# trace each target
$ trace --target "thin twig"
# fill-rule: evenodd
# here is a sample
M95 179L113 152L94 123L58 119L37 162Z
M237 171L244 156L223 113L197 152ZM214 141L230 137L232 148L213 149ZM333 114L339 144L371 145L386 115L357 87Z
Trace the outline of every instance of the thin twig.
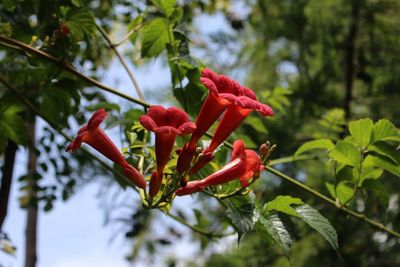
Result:
M144 101L144 97L142 92L136 79L133 73L128 66L126 62L112 42L102 27L96 23L96 26L99 31L106 41L111 49L113 50L115 54L118 58L129 77L135 89L138 96L141 101Z
M138 31L143 25L143 23L137 25L132 29L123 37L121 41L114 43L111 44L111 46L116 47L120 46L122 44L130 38L132 34Z

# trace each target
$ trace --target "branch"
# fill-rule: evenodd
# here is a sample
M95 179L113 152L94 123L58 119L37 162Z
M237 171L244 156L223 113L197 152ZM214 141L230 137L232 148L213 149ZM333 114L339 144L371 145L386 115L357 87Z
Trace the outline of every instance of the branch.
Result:
M396 237L400 238L400 233L386 227L381 223L367 217L363 213L359 213L345 207L338 207L334 199L332 199L311 188L304 184L298 181L293 178L286 175L268 166L265 166L265 170L301 188L315 196L337 208L339 210L343 211L348 214L354 217L364 221L374 226L379 229L388 233Z
M106 41L111 49L112 49L118 58L124 68L130 79L137 93L140 100L143 101L144 101L144 97L142 92L133 73L129 68L126 62L111 41L102 27L96 23L96 26L99 31Z
M113 88L103 84L96 80L83 74L73 66L65 62L61 59L54 57L47 53L21 42L3 35L0 35L0 44L6 45L8 47L14 49L18 48L41 57L76 76L82 80L107 92L111 93L127 100L145 107L150 107L150 104L138 99L131 97L130 96L120 92Z
M344 57L345 67L345 91L344 108L346 120L350 118L351 106L351 102L353 98L353 91L354 75L356 71L355 61L356 51L356 40L358 31L359 11L360 8L356 1L353 1L352 3L350 15L350 23L348 31L348 35L346 39L345 58Z
M4 163L2 171L1 185L0 190L0 234L2 231L2 226L7 214L9 197L12 180L16 152L17 150L17 145L13 141L9 140L7 143L4 154Z

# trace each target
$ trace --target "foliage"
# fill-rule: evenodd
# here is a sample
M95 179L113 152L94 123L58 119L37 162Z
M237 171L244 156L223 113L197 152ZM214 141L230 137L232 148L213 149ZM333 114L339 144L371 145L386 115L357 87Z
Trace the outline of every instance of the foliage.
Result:
M199 208L182 211L171 204L174 197L159 198L151 204L142 189L139 193L146 208L157 207L177 220L190 228L199 244L205 265L270 266L348 266L395 265L399 264L398 215L400 165L399 146L399 111L396 106L400 97L399 39L398 34L400 5L397 1L339 0L320 1L316 0L284 1L277 0L239 1L247 11L240 12L227 1L58 1L15 1L3 0L0 4L0 77L17 88L25 100L31 103L48 125L42 127L36 145L28 144L27 125L32 123L30 116L33 111L19 101L4 83L0 83L0 153L4 153L5 142L10 139L21 147L35 148L38 155L37 173L20 177L20 206L38 206L47 212L54 208L58 199L67 200L79 186L89 182L96 182L111 169L116 182L123 188L133 187L124 178L118 165L104 169L103 163L89 157L83 152L63 154L66 142L59 134L62 129L72 133L76 126L84 124L87 111L105 108L111 114L106 122L108 127L122 130L123 153L131 165L136 166L150 179L149 170L154 168L156 155L154 143L138 121L144 109L130 106L127 111L119 102L113 103L78 73L98 79L114 55L111 48L119 49L120 43L107 43L97 29L104 28L107 33L114 33L116 24L122 26L128 34L121 44L130 42L126 59L139 67L156 58L165 62L171 76L170 90L179 104L195 120L207 92L200 81L203 66L212 66L225 74L246 73L245 84L256 91L260 101L271 105L275 112L275 120L265 120L253 113L228 140L243 139L249 147L257 148L268 140L278 148L262 159L266 166L275 159L283 163L274 167L296 178L290 181L283 175L273 176L267 168L248 190L243 190L238 182L208 188L196 198ZM131 227L126 236L133 239L133 248L129 260L136 261L140 250L153 256L160 247L173 245L170 240L180 241L180 235L170 231L171 239L155 238L149 230L151 220L158 220L146 210L135 207L130 218L123 221ZM230 31L201 36L195 29L198 15L217 14L225 16ZM239 235L240 247L227 248L222 254L209 252L209 239L223 238L233 230ZM220 169L230 154L229 148L221 147L212 163L196 175L199 180ZM6 36L57 58L60 63L54 64L39 56L5 41ZM174 152L165 169L166 177L174 176L178 155ZM168 196L170 180L163 180L164 196ZM75 74L68 71L64 64L77 68ZM375 239L378 234L385 235L386 241ZM178 147L182 147L186 140L177 140ZM307 189L311 196L298 188ZM338 252L344 260L338 261ZM130 11L121 14L120 9Z

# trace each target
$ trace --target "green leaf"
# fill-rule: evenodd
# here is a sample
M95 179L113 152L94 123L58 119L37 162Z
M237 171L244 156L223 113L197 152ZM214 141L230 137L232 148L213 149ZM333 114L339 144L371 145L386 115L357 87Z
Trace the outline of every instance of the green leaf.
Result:
M260 134L267 134L268 132L268 130L264 124L262 119L260 117L254 116L250 116L246 118L246 120L245 124L250 126L250 127L254 128L255 131Z
M12 27L11 23L7 22L0 22L0 34L7 36L11 36L13 31L13 27Z
M341 182L337 185L336 190L336 195L339 200L341 204L343 204L350 200L354 192L353 188L349 186L348 187L348 182Z
M142 44L141 53L142 57L153 57L157 56L165 49L166 45L169 41L169 27L167 23L164 19L158 18L153 20L142 28Z
M361 153L356 146L353 145L353 144L346 141L338 141L335 147L330 151L329 156L333 159L340 163L351 166L356 166L360 164L361 158Z
M156 6L162 10L162 12L167 16L165 17L170 17L174 11L176 4L176 0L152 0L152 1Z
M290 206L293 205L297 204L301 204L305 203L300 199L298 198L294 198L290 196L277 196L275 199L265 204L263 209L268 212L275 211L273 210L278 211L293 216L298 217L298 215L295 209Z
M318 212L317 210L306 204L299 206L295 208L300 218L311 227L321 234L331 245L335 250L338 250L338 243L337 234L335 230L329 221Z
M10 139L16 143L26 145L27 143L27 130L26 126L22 117L16 114L11 113L2 113L4 114L0 114L0 136L3 136Z
M67 12L66 19L66 24L70 31L72 35L73 36L79 41L84 39L85 35L90 36L94 34L96 30L96 27L95 22L92 16L87 10L83 9L71 9Z
M377 155L368 155L365 159L363 163L363 166L368 167L377 167L385 170L399 177L400 177L400 166L396 165L389 159L388 158Z
M361 186L365 180L373 179L374 180L378 179L383 173L383 170L378 168L370 167L364 167L365 164L363 162L363 166L361 174L360 179L358 182L358 185Z
M351 135L354 139L362 148L366 148L370 142L371 141L371 137L373 126L373 121L368 118L364 118L366 119L362 119L355 121L353 121L349 123L349 130L351 134Z
M277 214L268 214L265 217L261 215L257 223L257 229L261 234L266 233L277 243L278 243L283 250L286 256L289 257L290 247L293 241L289 233L286 229L283 223L280 219Z
M204 96L206 92L205 93L204 87L200 81L201 72L199 68L192 68L186 71L186 76L189 80L189 83L183 88L175 88L173 91L174 96L175 96L181 105L181 106L185 108L188 114L194 117L197 115L201 108L202 104L201 100ZM173 66L171 72L173 76L178 76L181 74L175 73Z
M238 197L234 197L230 198L227 202L227 208L226 213L228 217L231 221L233 225L239 233L239 239L242 234L252 230L259 217L259 213L256 211L252 202L248 196L242 196Z
M373 130L372 138L373 142L382 141L400 141L400 136L397 129L396 128L391 122L385 119L381 119L374 125Z
M10 12L14 11L14 10L16 6L17 1L15 0L2 0L2 2L6 10L7 9L8 11L12 11Z
M336 195L335 186L331 183L326 182L325 185L328 191L333 198L334 198L338 197Z
M316 149L322 149L329 150L333 148L334 146L333 142L331 140L327 139L317 139L319 140L315 140L307 142L301 145L297 150L294 155L294 157L296 157L301 154L308 151Z
M389 193L383 184L375 180L365 180L362 185L363 187L369 190L378 197L378 198L384 207L387 208L389 204L389 198L390 194Z
M79 7L80 7L84 4L83 3L82 1L84 0L71 0L71 2L74 6Z
M43 98L42 102L40 106L40 111L44 114L46 114L47 118L54 122L65 124L69 115L72 110L71 101L71 97L69 93L65 90L58 88L51 87L43 90L42 92Z
M392 160L394 164L399 165L400 165L400 155L398 151L395 150L397 149L387 143L383 142L376 142L368 147L368 151L372 151L380 155L387 157Z

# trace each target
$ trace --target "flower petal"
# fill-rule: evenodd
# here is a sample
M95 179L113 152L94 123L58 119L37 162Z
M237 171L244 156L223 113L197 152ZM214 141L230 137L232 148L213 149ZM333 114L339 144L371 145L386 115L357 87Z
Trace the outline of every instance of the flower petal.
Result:
M96 129L105 118L106 118L107 114L107 113L104 108L102 108L93 113L92 117L89 120L87 125L89 130L91 131Z
M146 182L144 178L139 172L139 171L132 166L127 163L122 166L123 174L131 180L134 184L143 189L147 188L146 187Z
M180 196L192 194L200 191L204 189L206 187L198 180L194 181L192 181L186 184L186 186L180 188L175 192L177 196Z
M196 124L192 122L187 122L183 124L178 128L179 134L181 136L186 135L192 133L196 130Z
M150 131L154 131L158 128L156 123L155 122L150 116L146 115L143 115L139 117L139 121L145 129L149 130Z
M234 142L233 147L232 153L231 160L233 160L237 158L243 158L245 156L245 152L246 148L244 143L243 141L239 139Z

